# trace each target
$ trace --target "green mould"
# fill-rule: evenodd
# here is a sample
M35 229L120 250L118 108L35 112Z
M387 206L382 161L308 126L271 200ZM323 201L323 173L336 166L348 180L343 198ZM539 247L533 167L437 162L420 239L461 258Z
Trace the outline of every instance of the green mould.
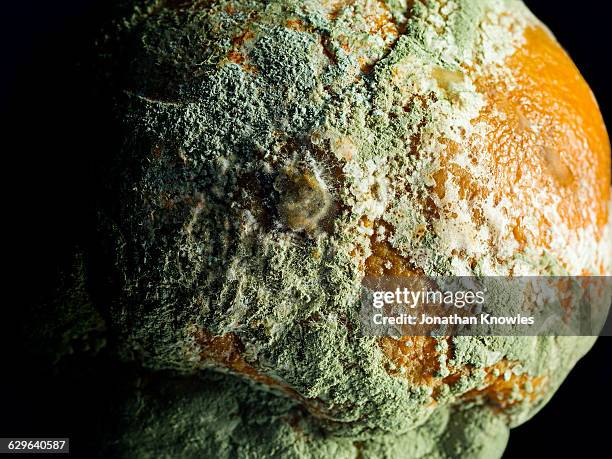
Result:
M546 264L541 250L523 249L517 241L511 196L496 196L486 145L487 78L513 82L505 62L526 44L525 30L541 26L521 2L508 0L348 1L249 1L121 1L100 42L100 66L124 140L115 155L107 199L100 213L100 244L109 261L108 300L101 306L117 356L161 377L126 397L124 424L109 444L125 457L334 457L393 458L500 457L512 427L525 421L544 405L595 338L478 337L401 339L362 337L359 328L359 292L364 275L417 272L434 275L553 274L552 265L571 273L587 267L562 260L564 255L548 251ZM593 261L606 254L600 242L588 245ZM165 380L166 369L180 375Z

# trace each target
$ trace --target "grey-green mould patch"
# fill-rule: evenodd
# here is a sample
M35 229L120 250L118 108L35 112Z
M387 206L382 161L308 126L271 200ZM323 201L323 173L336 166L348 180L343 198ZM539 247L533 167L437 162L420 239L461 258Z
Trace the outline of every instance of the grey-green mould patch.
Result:
M374 231L366 222L384 221L394 229L387 243L428 275L457 274L468 264L454 256L444 229L439 227L426 204L440 160L439 139L461 140L484 103L461 68L467 64L494 69L521 43L521 28L534 20L519 0L402 1L201 1L137 0L118 2L116 21L107 28L101 41L101 67L114 98L124 141L114 160L107 205L100 213L100 242L112 263L113 283L104 312L120 358L138 362L150 371L171 370L186 376L135 392L126 403L126 427L114 444L125 457L401 457L428 458L501 456L510 427L524 421L541 407L593 341L586 338L457 338L437 344L438 388L389 374L389 359L374 338L359 337L358 294ZM501 412L491 409L485 399L462 397L486 384L487 368L504 361L513 362L522 372L546 378L547 396L533 401L526 399ZM237 336L242 367L213 354L197 336L198 329L209 336ZM497 257L475 251L474 274L501 274L519 259L511 255L495 266ZM504 13L515 20L514 34L489 23ZM254 374L274 380L282 389L247 384ZM541 274L549 274L536 257L519 260ZM459 380L446 380L451 367L466 370Z

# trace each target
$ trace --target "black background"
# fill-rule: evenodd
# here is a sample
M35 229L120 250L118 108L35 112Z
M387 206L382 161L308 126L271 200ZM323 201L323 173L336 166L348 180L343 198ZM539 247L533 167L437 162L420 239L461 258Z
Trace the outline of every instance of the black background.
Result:
M86 368L60 376L41 372L14 331L26 301L52 283L59 262L72 242L79 241L88 223L93 203L93 187L97 155L103 155L112 135L106 126L104 113L97 110L99 101L85 72L73 62L89 51L88 31L99 18L99 11L91 0L3 2L0 31L0 102L2 134L0 141L2 172L2 227L7 233L2 241L3 290L0 294L2 336L0 354L0 436L71 436L73 451L89 456L84 440L99 422L106 403L104 395L113 384L113 366L106 364L109 374L103 378ZM541 453L551 456L584 455L591 457L608 456L609 415L612 411L612 338L601 338L590 353L580 361L548 405L532 420L512 431L505 457L529 457ZM534 0L526 2L540 19L546 23L573 58L596 95L608 126L612 126L612 87L608 65L611 44L609 19L602 2L585 2L567 1ZM32 332L36 332L36 324L31 324Z

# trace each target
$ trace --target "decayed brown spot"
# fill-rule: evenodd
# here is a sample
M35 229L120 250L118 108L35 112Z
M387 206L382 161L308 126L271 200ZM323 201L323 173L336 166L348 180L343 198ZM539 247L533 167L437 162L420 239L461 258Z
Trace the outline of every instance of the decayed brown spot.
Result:
M288 227L295 231L302 231L313 232L318 229L321 222L326 216L332 204L331 196L326 185L318 174L307 164L293 164L284 167L276 180L274 185L280 196L279 200L278 209L281 218Z

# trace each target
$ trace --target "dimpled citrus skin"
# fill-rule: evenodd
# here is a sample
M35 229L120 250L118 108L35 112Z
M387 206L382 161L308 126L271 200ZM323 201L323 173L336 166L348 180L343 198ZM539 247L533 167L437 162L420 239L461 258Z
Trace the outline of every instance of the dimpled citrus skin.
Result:
M605 126L596 102L588 86L570 59L546 29L536 26L525 30L526 43L507 60L507 65L516 81L514 88L498 78L484 78L478 82L479 90L488 95L489 103L481 117L491 128L487 140L487 151L495 160L494 174L499 178L497 182L502 190L512 190L512 207L523 215L533 211L537 212L540 223L533 233L534 242L550 248L549 237L551 226L545 215L546 209L553 208L569 229L594 228L599 235L608 223L610 194L610 145ZM544 189L548 199L536 206L527 193L533 188ZM518 222L513 230L518 241L527 244L522 225ZM574 274L606 275L605 266L595 266L593 270ZM525 155L526 151L540 153L535 155Z
M119 2L116 22L104 33L102 61L125 139L115 158L107 202L100 214L100 241L110 261L109 308L105 312L121 358L139 361L147 370L174 370L204 377L202 389L173 394L175 402L156 404L170 388L145 390L148 406L118 443L128 453L147 455L128 436L137 431L164 432L184 413L170 444L155 444L163 454L288 456L437 457L492 457L501 456L510 428L525 421L547 402L574 364L593 345L592 337L446 337L378 338L360 336L359 294L364 276L449 275L610 275L610 162L608 137L593 95L566 54L519 0L411 1L161 1ZM259 408L263 424L270 404L269 421L282 423L263 446L244 411ZM222 412L223 436L214 436L219 423L198 417L201 405L212 404L249 407ZM212 370L249 383L234 395L210 382ZM216 443L188 453L172 449L199 436L214 437Z

